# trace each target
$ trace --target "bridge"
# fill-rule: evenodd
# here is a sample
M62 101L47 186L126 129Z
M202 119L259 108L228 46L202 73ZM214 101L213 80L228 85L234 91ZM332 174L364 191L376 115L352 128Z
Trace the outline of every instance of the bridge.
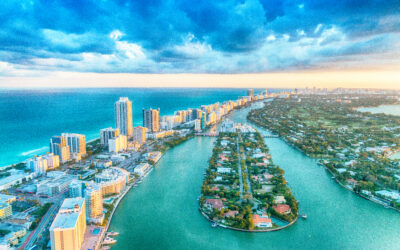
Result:
M263 138L279 138L279 135L263 135Z
M220 134L216 133L197 133L194 135L199 136L214 137L216 137Z

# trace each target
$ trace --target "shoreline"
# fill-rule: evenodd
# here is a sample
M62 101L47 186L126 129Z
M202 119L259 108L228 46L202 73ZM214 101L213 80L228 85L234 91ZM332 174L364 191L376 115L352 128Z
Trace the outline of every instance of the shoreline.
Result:
M8 168L13 167L13 165L22 164L20 163L25 163L25 161L33 157L29 157L24 160L19 162L13 163L6 165L0 166L0 171L1 171ZM97 138L94 138L90 140L89 140L85 143L88 144L93 142L101 138L99 137L95 137Z
M295 219L291 222L288 224L284 226L273 228L262 230L254 230L237 228L221 224L213 220L206 214L202 211L200 207L199 206L199 210L202 215L209 221L215 223L216 223L217 226L222 228L231 230L236 231L251 233L257 233L270 232L279 231L291 226L296 223L298 219L298 215L296 215Z

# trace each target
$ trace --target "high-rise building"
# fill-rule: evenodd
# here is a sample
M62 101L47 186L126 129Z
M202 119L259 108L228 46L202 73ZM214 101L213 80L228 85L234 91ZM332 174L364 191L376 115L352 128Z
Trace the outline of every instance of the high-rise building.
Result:
M38 175L42 175L45 174L48 168L47 163L47 159L43 158L40 156L36 156L32 158L26 161L26 167Z
M64 137L62 136L53 136L50 140L50 152L54 154L59 156L59 161L62 163L64 163L70 159L70 149L68 145L67 145Z
M248 89L247 94L247 96L250 96L252 98L254 95L254 90L252 89Z
M202 112L201 115L200 120L201 118L201 128L202 130L206 128L207 124L207 121L206 112Z
M141 144L145 143L146 141L146 132L147 128L139 126L133 128L133 140Z
M86 144L85 135L73 133L63 133L62 135L65 139L66 142L70 149L70 153L73 154L77 154L81 156L86 155Z
M125 135L129 137L132 136L133 130L132 109L132 102L126 97L120 97L120 99L116 102L115 103L115 116L116 128L118 128L120 132L120 134Z
M64 200L64 201L50 228L51 250L64 250L68 249L73 250L80 250L84 239L84 234L86 230L86 221L85 198L68 198Z
M127 136L124 135L120 135L116 137L108 140L108 146L109 152L114 152L118 153L119 152L127 149Z
M186 117L185 122L188 122L194 120L192 118L193 110L192 109L188 109L186 112Z
M120 130L118 128L114 129L110 127L109 128L101 129L100 132L100 141L101 145L106 146L108 146L108 140L116 137L120 134Z
M103 211L103 207L102 192L101 187L97 184L92 183L86 188L85 192L85 196L86 212L88 221L96 223L102 223L104 218Z
M200 109L195 109L194 111L193 109L192 116L192 120L199 119L201 118L202 112Z
M158 132L160 129L160 109L155 110L150 108L151 109L147 110L143 109L143 126L149 129L149 131L154 132Z

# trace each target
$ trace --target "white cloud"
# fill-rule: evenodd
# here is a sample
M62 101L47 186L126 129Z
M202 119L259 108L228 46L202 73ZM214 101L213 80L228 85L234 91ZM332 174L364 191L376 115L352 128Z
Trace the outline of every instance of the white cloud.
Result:
M120 39L124 34L118 30L115 30L111 32L109 36L110 36L111 39L116 40L116 41Z
M268 42L276 40L276 37L274 35L269 35L266 39L267 43Z
M117 50L125 55L130 59L145 58L146 56L143 51L142 47L137 44L133 43L129 43L125 41L116 41L116 46Z

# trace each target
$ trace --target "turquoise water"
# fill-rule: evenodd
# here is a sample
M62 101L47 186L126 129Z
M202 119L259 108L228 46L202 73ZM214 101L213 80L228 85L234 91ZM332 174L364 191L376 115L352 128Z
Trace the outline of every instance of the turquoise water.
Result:
M400 116L400 105L380 105L382 106L374 107L358 108L357 110L361 112L381 113L392 115Z
M135 126L142 125L142 108L161 108L161 115L170 115L176 110L199 107L201 105L235 99L246 94L246 89L178 89L174 88L166 89L138 89L65 89L43 90L10 90L0 89L0 166L16 163L38 154L48 151L48 144L51 136L65 132L81 133L86 135L88 140L98 137L100 129L114 125L114 103L121 96L128 96L133 102L133 122Z
M93 234L96 235L100 232L100 229L99 228L95 228L93 231Z
M130 191L117 209L109 230L120 232L117 243L112 249L270 249L398 249L400 245L400 214L394 211L358 197L335 183L325 169L317 165L315 160L309 158L277 138L266 139L274 162L285 170L285 176L294 194L300 203L300 212L309 215L307 220L300 219L295 225L281 231L266 233L246 233L217 228L212 228L210 224L198 211L197 197L199 196L204 172L207 167L215 138L196 137L167 152L153 171L138 187ZM233 120L244 123L248 109L233 114Z

